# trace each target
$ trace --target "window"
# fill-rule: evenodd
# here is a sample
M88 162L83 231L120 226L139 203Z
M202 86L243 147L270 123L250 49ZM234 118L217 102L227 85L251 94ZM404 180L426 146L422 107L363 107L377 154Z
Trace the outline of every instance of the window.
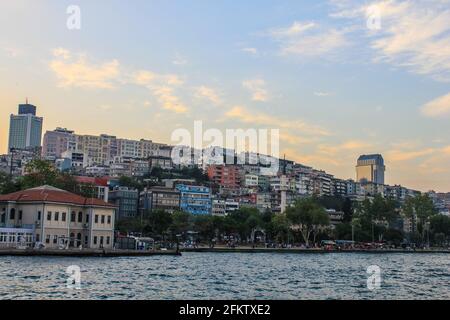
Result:
M85 236L85 238L84 243L86 247L88 244L88 236Z
M55 212L54 220L57 221L59 221L59 212Z
M38 211L38 215L37 220L40 221L41 219L41 211Z
M89 214L86 214L86 218L85 222L88 223L89 223Z
M95 223L98 223L98 220L99 216L97 215L95 215Z
M72 210L71 217L71 222L75 222L76 220L76 213L73 211Z
M105 222L105 215L102 215L101 218L101 223L104 224Z
M57 244L58 237L59 236L55 235L53 237L53 243L56 244Z
M47 216L47 220L50 221L51 220L52 212L50 211L48 211Z
M78 222L81 223L82 223L82 212L79 212L78 215Z
M100 245L103 246L104 240L104 236L101 236L100 239Z
M106 239L106 244L109 245L110 243L110 238L108 235Z
M14 220L15 218L15 210L13 207L10 211L10 220Z
M46 243L50 243L50 238L51 236L50 235L46 235L46 240L45 241Z
M111 216L108 216L107 219L107 223L110 224L111 224Z
M93 238L94 242L93 240L95 246L97 243L97 236L94 236L94 240Z
M66 220L66 214L64 211L62 214L62 219L61 219L64 223Z
M40 240L40 234L36 234L36 242L39 242Z
M19 210L19 220L22 220L23 213L22 210Z

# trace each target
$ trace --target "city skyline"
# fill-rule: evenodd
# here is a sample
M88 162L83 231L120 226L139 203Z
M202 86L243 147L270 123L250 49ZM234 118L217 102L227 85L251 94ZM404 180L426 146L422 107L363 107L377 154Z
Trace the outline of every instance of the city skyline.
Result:
M343 178L355 177L356 158L362 154L380 153L387 160L386 183L403 185L420 190L450 191L450 143L448 83L450 72L449 48L450 12L443 1L427 2L427 8L419 1L378 1L381 12L381 30L367 30L364 6L356 2L335 0L316 3L301 1L262 2L258 8L242 3L238 13L232 3L219 1L212 5L204 1L186 4L179 2L138 1L132 6L126 7L117 1L108 2L109 12L102 4L78 0L83 24L80 30L68 30L66 26L68 0L50 5L49 1L2 3L0 13L0 82L5 93L0 97L0 150L6 153L9 116L27 96L38 109L38 115L44 117L43 132L62 126L83 134L111 134L130 139L146 139L171 144L170 133L180 127L191 129L195 120L202 120L209 128L280 128L282 145L281 152L291 159ZM423 49L415 49L407 39L413 34L419 39ZM173 16L182 17L181 21L173 22ZM252 19L246 16L252 9Z

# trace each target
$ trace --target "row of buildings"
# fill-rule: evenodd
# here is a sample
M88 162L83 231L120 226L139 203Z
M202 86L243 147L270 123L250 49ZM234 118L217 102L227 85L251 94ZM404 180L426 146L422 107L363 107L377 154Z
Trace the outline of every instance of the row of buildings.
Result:
M282 212L298 198L310 196L340 196L359 201L379 195L391 198L403 203L407 198L415 196L421 192L398 185L392 186L384 184L385 164L382 156L377 154L360 156L356 164L356 180L348 179L340 179L324 171L283 159L278 159L278 172L267 170L267 166L246 161L229 165L201 162L200 166L208 176L209 182L204 185L196 185L195 180L156 181L157 185L146 189L141 192L121 186L116 182L120 176L137 177L150 177L151 170L156 167L167 170L177 168L172 159L172 146L142 139L138 140L121 139L111 135L80 135L70 130L60 128L45 132L41 148L42 118L36 117L36 107L27 103L19 106L19 115L11 115L9 153L0 157L0 170L16 175L23 174L24 163L38 156L52 162L62 171L69 171L78 176L79 181L95 186L96 197L117 207L115 219L129 218L144 215L155 209L163 209L169 211L181 210L194 214L226 215L242 206L254 207L261 211ZM443 213L447 213L450 207L447 194L430 193L437 208ZM234 151L224 149L219 151L225 156L235 156ZM260 156L248 153L243 156L244 160Z

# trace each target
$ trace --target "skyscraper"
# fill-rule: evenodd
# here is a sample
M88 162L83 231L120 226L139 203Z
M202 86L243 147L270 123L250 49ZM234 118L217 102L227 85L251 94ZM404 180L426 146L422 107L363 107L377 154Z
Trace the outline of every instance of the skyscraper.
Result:
M384 178L385 168L383 156L379 154L373 154L371 155L362 155L358 158L356 167L357 181L362 182L371 182L379 184L384 184Z
M10 152L12 148L21 149L32 149L39 148L41 145L42 128L43 118L36 116L36 106L27 103L25 104L20 104L19 106L18 115L11 114L10 119L9 141L8 148L8 152Z

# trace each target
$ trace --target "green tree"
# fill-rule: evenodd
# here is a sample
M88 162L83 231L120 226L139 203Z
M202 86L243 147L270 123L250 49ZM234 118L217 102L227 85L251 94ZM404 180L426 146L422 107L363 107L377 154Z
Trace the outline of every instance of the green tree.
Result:
M10 175L3 172L0 172L0 194L7 194L15 192L20 190L21 186L19 182L12 179Z
M273 230L274 235L274 239L279 243L286 243L287 241L288 235L290 231L290 227L289 222L286 216L286 214L277 214L272 217L271 225L271 229Z
M23 189L27 189L37 187L44 185L48 185L55 186L58 178L59 174L56 168L48 161L37 159L35 159L26 164L25 169L27 174L21 178L21 185Z
M329 224L329 218L324 208L319 205L314 199L310 198L306 198L297 201L293 207L289 207L286 211L286 217L290 222L291 226L294 230L298 230L302 236L304 241L307 246L309 245L309 240L312 233L317 234L321 227L325 226Z
M417 232L421 235L420 236L421 243L424 243L425 237L425 233L428 229L428 233L429 231L428 225L431 217L437 214L437 211L434 207L432 199L426 194L422 194L415 197L409 198L406 201L403 210L405 216L411 218L414 226L417 222ZM416 231L416 230L413 230L413 234Z

